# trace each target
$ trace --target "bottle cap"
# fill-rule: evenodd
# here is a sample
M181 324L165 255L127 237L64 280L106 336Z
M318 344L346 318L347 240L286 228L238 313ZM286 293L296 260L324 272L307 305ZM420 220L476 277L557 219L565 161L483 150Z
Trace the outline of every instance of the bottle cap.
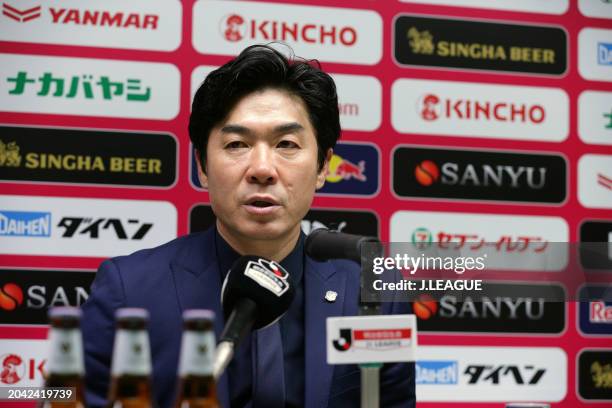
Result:
M148 321L149 317L149 314L147 310L142 308L121 308L116 310L115 317L117 320L121 319L125 319L134 318L146 320Z
M215 314L213 311L205 309L189 309L184 311L182 316L184 321L197 320L215 320Z
M63 306L58 306L49 308L48 313L48 317L51 319L66 317L80 319L82 314L81 309L77 307Z

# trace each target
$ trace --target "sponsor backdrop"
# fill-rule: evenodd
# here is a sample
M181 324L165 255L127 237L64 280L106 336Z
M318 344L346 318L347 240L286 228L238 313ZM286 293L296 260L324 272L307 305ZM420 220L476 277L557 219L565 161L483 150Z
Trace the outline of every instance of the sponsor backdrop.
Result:
M191 97L207 73L250 44L281 40L293 46L297 55L318 59L337 82L343 135L331 163L329 176L302 225L305 232L321 226L423 245L489 241L511 252L513 242L530 243L552 260L546 274L580 262L599 272L583 287L549 286L547 291L575 296L577 292L604 297L612 253L551 256L554 242L612 242L612 0L355 0L349 3L339 0L260 1L174 0L4 0L0 20L0 386L41 384L45 364L46 310L49 306L84 303L101 260L159 244L175 237L206 228L214 221L206 191L198 183L187 128ZM557 407L602 406L612 401L612 301L545 303L541 289L531 279L538 271L520 271L521 279L497 283L489 298L480 303L468 298L420 296L413 305L420 329L416 390L423 407L475 406L503 407L505 402L542 401ZM505 259L524 259L518 251Z

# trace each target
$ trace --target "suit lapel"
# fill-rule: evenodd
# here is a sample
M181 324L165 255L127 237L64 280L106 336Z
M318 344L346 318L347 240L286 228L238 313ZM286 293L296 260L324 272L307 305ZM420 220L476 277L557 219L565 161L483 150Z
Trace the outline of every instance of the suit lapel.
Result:
M217 261L214 234L214 227L199 235L186 238L192 240L178 252L170 264L176 288L177 298L181 312L188 309L207 309L215 312L215 330L216 338L219 338L225 324L220 300L220 296L222 283ZM222 406L229 407L229 392L227 376L223 374L217 384L217 393Z
M327 406L333 373L333 366L326 363L326 317L342 316L346 290L346 273L337 273L331 262L319 263L307 257L304 279L305 289L305 322L306 326L305 357L305 404L307 408L314 407L318 408ZM337 293L337 300L333 302L327 302L324 297L328 289Z

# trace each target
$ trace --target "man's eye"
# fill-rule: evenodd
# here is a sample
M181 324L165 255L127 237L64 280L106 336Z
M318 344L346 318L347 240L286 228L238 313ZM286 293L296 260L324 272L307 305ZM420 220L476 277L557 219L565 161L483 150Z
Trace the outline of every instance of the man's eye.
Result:
M244 142L240 141L232 141L234 142L227 143L225 146L226 149L235 149L242 148L246 147L246 144Z
M282 148L299 148L299 146L295 142L288 140L284 140L280 142L279 142L277 146L277 147Z

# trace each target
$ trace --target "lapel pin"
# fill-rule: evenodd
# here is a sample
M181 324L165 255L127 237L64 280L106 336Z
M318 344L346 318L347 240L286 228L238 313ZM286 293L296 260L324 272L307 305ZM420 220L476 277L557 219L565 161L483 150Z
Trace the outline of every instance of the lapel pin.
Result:
M338 295L337 292L329 290L329 291L326 292L325 296L325 300L328 302L332 303L336 301Z

